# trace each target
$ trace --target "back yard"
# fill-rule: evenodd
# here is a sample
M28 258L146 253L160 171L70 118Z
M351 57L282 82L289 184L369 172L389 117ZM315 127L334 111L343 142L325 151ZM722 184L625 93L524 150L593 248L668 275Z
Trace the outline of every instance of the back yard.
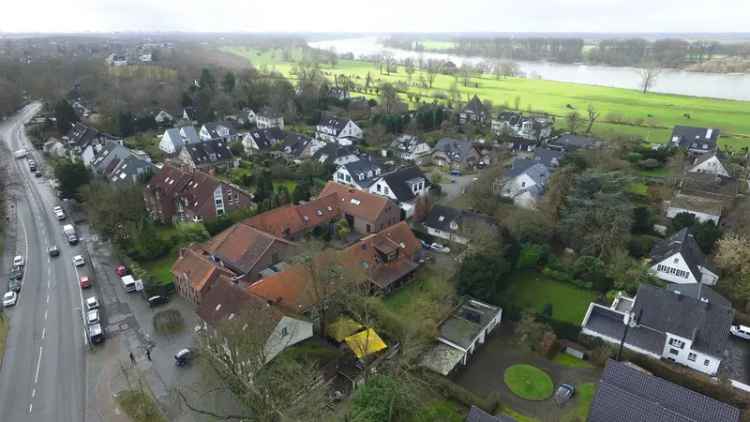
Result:
M527 271L513 273L507 289L498 294L497 303L512 303L520 307L542 313L546 304L552 304L552 319L578 325L583 319L589 304L597 298L597 292L581 289L569 284L550 279L536 272Z

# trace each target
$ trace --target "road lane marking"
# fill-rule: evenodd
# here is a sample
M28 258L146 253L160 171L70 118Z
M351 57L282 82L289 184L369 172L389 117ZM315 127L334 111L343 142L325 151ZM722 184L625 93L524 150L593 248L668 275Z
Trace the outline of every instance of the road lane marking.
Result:
M43 348L44 347L40 346L39 355L36 370L34 380L34 384L37 384L40 368L41 361L43 353Z
M47 320L48 316L48 312L49 311L45 310L44 317L45 321Z
M36 390L35 387L32 391L32 399L35 398L36 394Z
M49 302L50 298L49 293L46 298L46 303L49 304Z
M41 339L44 340L46 336L46 327L44 327L42 332Z
M31 414L32 412L33 405L31 402L29 405L28 413Z

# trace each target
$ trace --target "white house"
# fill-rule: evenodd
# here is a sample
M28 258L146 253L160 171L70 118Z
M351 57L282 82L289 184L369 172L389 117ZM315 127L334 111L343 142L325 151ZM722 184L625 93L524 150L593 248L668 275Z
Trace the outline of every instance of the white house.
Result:
M489 335L502 320L502 309L471 298L469 298L460 306L456 308L451 316L440 324L437 340L438 344L421 358L421 365L443 375L448 375L457 367L466 365L470 356L484 343Z
M329 143L325 144L324 141L313 139L308 147L312 153L312 157L320 163L331 164L339 166L358 161L360 160L357 149L352 146L344 146L334 143Z
M257 117L255 112L251 109L247 108L241 110L241 113L240 118L242 122L246 122L249 124L256 124Z
M239 135L233 124L226 122L210 122L203 124L199 132L199 137L204 141L220 139L226 142L231 142L239 139Z
M395 152L397 156L403 160L411 161L415 161L430 154L432 150L430 146L425 142L411 135L401 135L391 143L391 147Z
M155 122L159 125L162 125L169 124L174 121L174 117L170 114L163 110L159 110L161 111L154 117Z
M351 120L347 120L336 118L328 118L321 121L316 127L316 137L319 139L330 142L336 142L343 146L352 145L353 141L361 140L363 136L363 131Z
M360 159L360 160L341 165L337 169L333 176L333 180L338 183L350 186L360 190L367 191L373 182L380 176L382 171L379 165L370 159Z
M520 207L530 209L535 207L537 202L543 194L546 185L550 176L550 169L540 161L528 159L516 158L513 162L512 167L506 172L502 178L495 182L494 190L499 193L502 197L513 199L514 203Z
M265 129L256 129L249 132L242 139L243 150L248 154L253 154L259 152L267 151L277 145L280 145L284 140L286 135L284 131L276 127Z
M158 147L167 154L175 154L185 145L200 143L201 139L193 126L185 126L180 128L172 128L165 130Z
M671 219L682 213L688 213L694 216L700 222L712 221L714 224L718 224L722 216L724 207L723 202L719 200L697 196L678 194L669 202L667 207L666 216Z
M728 170L717 153L714 152L701 155L696 158L689 170L692 173L703 173L717 175L726 177L730 177L730 174Z
M688 228L683 228L682 230L656 244L651 253L651 271L660 279L670 283L683 284L692 284L701 283L707 285L715 285L719 277L716 271L710 267L705 256Z
M256 124L257 128L262 129L268 128L277 127L283 130L284 128L284 120L283 116L279 113L274 111L269 107L264 107L260 112L256 114L255 119Z
M656 359L667 359L712 376L717 373L727 346L730 327L734 317L734 312L729 301L708 287L699 284L679 286L672 285L665 289L647 284L641 284L634 299L618 293L610 308L591 302L582 323L582 334L600 338L616 347L622 342L625 349ZM629 326L626 334L625 326Z
M498 118L491 121L491 131L498 136L506 134L527 140L538 141L549 138L552 134L553 124L552 120L546 117L524 117L521 113L509 112L503 112L498 115Z
M398 203L403 212L404 218L410 218L414 213L418 199L429 192L429 181L417 166L409 166L392 171L384 174L370 185L368 190L370 193L386 197Z
M489 230L497 227L492 218L464 210L438 205L434 205L425 219L423 223L429 235L439 238L464 245L468 245L471 240L472 230L481 231Z

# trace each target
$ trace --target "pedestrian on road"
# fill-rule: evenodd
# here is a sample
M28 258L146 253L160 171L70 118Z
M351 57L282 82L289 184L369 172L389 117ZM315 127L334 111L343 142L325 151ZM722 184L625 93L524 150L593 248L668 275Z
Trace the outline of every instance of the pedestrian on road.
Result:
M149 361L151 361L151 354L150 349L146 349L146 356Z
M135 366L135 358L132 352L131 351L129 355L132 365Z

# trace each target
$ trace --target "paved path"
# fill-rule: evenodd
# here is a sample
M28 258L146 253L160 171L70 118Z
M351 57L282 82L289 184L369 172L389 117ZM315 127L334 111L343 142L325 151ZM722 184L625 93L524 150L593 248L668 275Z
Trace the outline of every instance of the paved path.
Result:
M523 414L534 417L545 422L558 422L560 416L574 407L576 403L572 400L561 409L552 399L537 402L525 400L516 396L508 389L503 380L503 375L506 368L513 365L523 363L532 365L546 371L551 377L556 388L561 383L570 383L575 385L598 382L601 372L600 368L573 368L561 366L549 360L529 351L525 347L512 343L512 325L505 323L495 332L471 359L467 368L455 375L455 381L470 390L485 396L495 392L499 392L503 403Z

